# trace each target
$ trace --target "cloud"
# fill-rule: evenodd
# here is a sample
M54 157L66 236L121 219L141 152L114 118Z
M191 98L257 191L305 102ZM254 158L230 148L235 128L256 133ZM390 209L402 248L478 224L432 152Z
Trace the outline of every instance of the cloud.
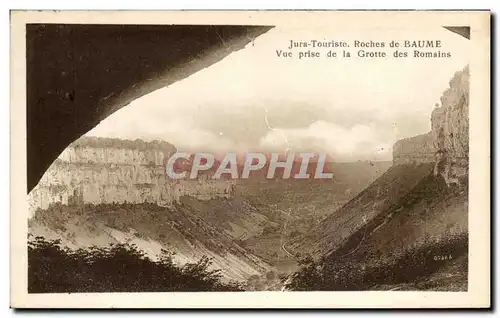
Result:
M180 150L217 152L238 151L257 151L261 148L281 150L287 147L285 139L297 149L327 152L340 160L391 160L392 144L397 140L430 131L430 114L454 73L468 63L468 41L442 28L392 30L345 30L327 29L299 30L275 28L258 38L244 49L233 53L221 61L178 82L140 98L113 114L88 134L124 138L161 139L174 143ZM286 47L291 39L303 38L377 40L436 38L442 39L443 50L452 52L452 59L356 59L348 60L330 59L302 60L277 58L275 52L278 47Z
M260 140L260 144L263 148L278 151L290 147L292 151L310 151L325 152L336 161L371 160L390 160L391 156L393 139L385 142L381 141L376 130L372 126L364 125L355 125L350 128L346 128L335 124L324 121L317 121L307 127L295 129L281 129L270 132Z

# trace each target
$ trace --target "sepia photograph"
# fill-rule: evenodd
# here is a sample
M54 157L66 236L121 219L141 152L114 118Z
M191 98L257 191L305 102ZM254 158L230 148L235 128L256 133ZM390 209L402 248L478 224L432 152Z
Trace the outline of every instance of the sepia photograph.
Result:
M176 307L172 293L190 307L188 297L195 297L197 306L207 306L276 307L452 307L489 306L489 108L490 12L138 12L18 12L12 12L11 113L12 136L11 219L12 306L17 307ZM348 295L344 292L358 292L363 301ZM156 295L140 305L144 295Z

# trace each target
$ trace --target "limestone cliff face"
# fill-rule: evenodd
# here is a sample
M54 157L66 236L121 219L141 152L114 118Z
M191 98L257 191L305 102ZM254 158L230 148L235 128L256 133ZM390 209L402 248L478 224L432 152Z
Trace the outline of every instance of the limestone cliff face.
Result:
M400 140L396 142L393 148L393 158L394 164L406 164L415 162L418 163L426 163L435 161L435 155L436 149L434 146L432 133L428 132L430 133L420 135L413 137Z
M165 171L164 162L177 150L174 146L165 142L146 142L139 140L134 141L103 138L81 138L66 148L45 173L38 184L29 194L29 200L32 212L38 208L46 209L51 203L60 202L64 204L92 203L133 202L137 203L152 202L162 205L168 205L177 200L184 195L188 195L207 199L217 196L229 196L231 188L227 182L219 181L195 181L177 182L165 178Z
M448 176L452 179L467 175L468 167L469 135L469 69L467 65L463 70L458 71L449 82L449 88L442 93L441 100L441 106L435 108L431 115L431 130L429 133L401 140L395 143L393 150L393 162L395 165L414 162L421 163L436 162L436 172L440 169L445 170ZM438 165L442 165L441 169Z
M468 173L469 148L469 69L467 66L463 71L457 72L450 82L450 86L443 94L441 98L442 108L445 110L438 113L436 109L433 114L433 131L435 135L434 139L436 143L437 148L443 151L451 166L453 176L460 177Z

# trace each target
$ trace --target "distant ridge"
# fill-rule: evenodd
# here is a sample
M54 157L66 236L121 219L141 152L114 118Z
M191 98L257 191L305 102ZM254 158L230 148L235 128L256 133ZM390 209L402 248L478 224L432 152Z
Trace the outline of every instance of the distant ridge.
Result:
M78 139L68 146L71 147L81 147L104 148L127 149L134 149L143 151L148 149L152 150L152 149L171 152L176 151L176 147L172 144L168 142L161 140L146 141L139 139L131 140L114 138L100 137L86 137L86 136Z

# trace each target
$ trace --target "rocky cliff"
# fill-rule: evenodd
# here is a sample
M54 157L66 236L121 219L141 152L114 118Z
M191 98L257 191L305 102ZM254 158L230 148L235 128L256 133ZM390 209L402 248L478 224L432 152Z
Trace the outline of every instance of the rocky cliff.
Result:
M430 131L429 133L424 134L413 137L400 140L396 142L393 148L393 160L394 164L406 164L415 162L418 163L425 163L434 162L435 158L436 148L434 147L432 135Z
M435 174L445 174L445 178L447 182L457 182L459 178L466 176L468 172L469 130L469 66L455 73L449 83L449 87L443 93L441 97L441 106L437 105L431 115L431 130L429 133L401 140L395 143L393 150L393 163L396 165L408 163L424 163L435 162Z
M62 152L45 173L37 185L29 194L29 200L32 212L38 208L45 209L52 203L59 202L63 204L93 203L152 202L162 205L168 205L178 200L183 195L195 196L201 199L208 199L219 196L230 196L231 185L224 181L197 181L175 182L165 177L165 168L164 163L176 150L175 146L163 141L145 142L141 140L123 140L107 138L83 137L73 143Z

